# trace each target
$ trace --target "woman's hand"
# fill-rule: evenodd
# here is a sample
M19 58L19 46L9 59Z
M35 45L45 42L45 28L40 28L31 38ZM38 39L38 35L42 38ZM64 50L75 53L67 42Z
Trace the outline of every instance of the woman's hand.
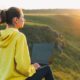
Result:
M40 68L41 66L37 63L33 63L35 64L31 64L35 67L36 70Z

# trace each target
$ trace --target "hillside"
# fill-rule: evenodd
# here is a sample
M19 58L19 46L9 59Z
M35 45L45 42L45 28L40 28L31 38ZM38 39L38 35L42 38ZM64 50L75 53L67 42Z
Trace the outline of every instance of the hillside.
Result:
M80 39L79 37L80 33L80 26L79 28L80 24L79 20L80 22L80 17L77 15L59 15L55 14L57 15L25 15L25 17L27 20L27 21L35 23L44 24L45 24L51 27L52 28L54 29L52 30L56 30L63 34L65 38L75 44L76 47L77 45L80 49L80 45L78 45L78 43Z
M58 80L65 80L63 79L68 80L75 80L73 79L79 80L80 76L78 75L80 75L79 70L80 72L79 66L80 68L80 62L79 64L80 56L80 49L76 46L73 44L72 43L69 39L64 36L66 39L66 40L64 39L65 46L64 44L63 48L64 46L63 51L59 52L61 51L56 47L55 46L55 51L53 52L55 52L51 58L52 65L50 66L52 66L52 70L54 71L55 78ZM31 43L39 43L50 42L54 42L58 39L58 44L62 45L61 44L63 40L63 37L60 37L59 33L60 35L60 33L54 30L48 26L42 26L38 25L40 24L36 25L36 22L35 25L33 25L25 24L25 26L22 32L26 34L28 39L28 43L30 44ZM69 35L68 33L67 35Z
M35 11L32 12L28 14L26 11L25 15L26 21L31 23L35 23L42 24L46 25L50 27L50 29L55 30L63 35L64 37L65 46L62 52L58 51L60 50L55 49L55 55L54 53L52 59L51 57L53 64L54 65L51 65L54 72L54 77L55 75L56 80L80 80L80 67L79 69L80 65L80 36L79 38L80 32L80 17L78 12L77 14L77 12L73 10L72 14L73 13L72 15L71 12L66 12L66 10L64 11L63 9L63 11L58 10L58 12L60 11L60 13L57 13L55 14L54 10L50 15L50 11L48 14L47 12L45 13L39 10L39 11L37 12L36 10L37 14L38 13L37 15L34 13ZM60 43L62 40L59 41L59 42ZM47 35L49 34L47 33L46 33ZM40 12L40 15L39 13L38 12Z

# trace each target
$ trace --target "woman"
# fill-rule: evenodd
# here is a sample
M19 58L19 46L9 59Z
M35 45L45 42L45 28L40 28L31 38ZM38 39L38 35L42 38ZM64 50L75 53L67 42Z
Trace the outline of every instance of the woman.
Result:
M22 28L23 28L24 24L24 17L23 13L21 9L14 7L12 7L7 10L6 11L2 10L0 13L0 23L6 23L6 29L2 30L0 30L0 80L42 80L42 79L44 76L45 80L53 80L52 73L49 66L42 67L37 63L31 64L31 63L28 47L26 40L26 38L24 34L18 31L20 30L17 29Z

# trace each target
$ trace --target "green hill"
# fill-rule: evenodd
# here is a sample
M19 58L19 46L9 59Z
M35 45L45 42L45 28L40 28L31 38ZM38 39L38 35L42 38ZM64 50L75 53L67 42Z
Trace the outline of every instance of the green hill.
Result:
M52 29L51 31L53 30L54 33L54 29L55 30L63 35L64 37L58 38L57 37L59 46L62 41L63 43L63 38L64 38L65 47L64 48L62 52L58 51L60 50L55 49L55 55L54 53L52 58L51 58L53 63L54 64L50 66L52 66L53 73L54 71L54 75L56 79L57 80L80 80L80 67L79 69L80 65L80 36L79 38L80 32L80 17L79 12L80 12L79 10L75 11L75 10L70 11L69 9L69 12L65 10L61 11L63 10L57 10L57 12L54 12L54 9L53 12L50 13L49 11L45 13L44 10L42 13L42 9L40 12L40 9L37 13L37 10L35 14L35 11L34 11L27 13L27 10L25 14L26 22L27 20L26 25L27 23L28 22L42 24L46 25ZM46 33L47 35L50 33ZM37 28L36 25L35 28ZM36 36L38 36L37 34ZM53 36L53 33L52 34Z
M80 25L79 20L80 22L80 17L77 15L59 15L55 14L57 15L25 15L25 17L27 20L27 21L35 23L44 24L49 25L47 26L51 26L49 27L54 29L52 30L56 30L63 34L66 39L70 41L72 41L72 44L73 42L76 46L80 47L78 43L80 39L79 37L80 33L80 26L79 28ZM76 42L74 41L77 40Z

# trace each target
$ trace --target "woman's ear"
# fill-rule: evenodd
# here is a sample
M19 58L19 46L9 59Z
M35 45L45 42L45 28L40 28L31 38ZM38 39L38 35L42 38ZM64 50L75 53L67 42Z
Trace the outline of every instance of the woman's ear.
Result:
M19 18L15 17L12 19L13 25L16 25L18 23L18 19Z

